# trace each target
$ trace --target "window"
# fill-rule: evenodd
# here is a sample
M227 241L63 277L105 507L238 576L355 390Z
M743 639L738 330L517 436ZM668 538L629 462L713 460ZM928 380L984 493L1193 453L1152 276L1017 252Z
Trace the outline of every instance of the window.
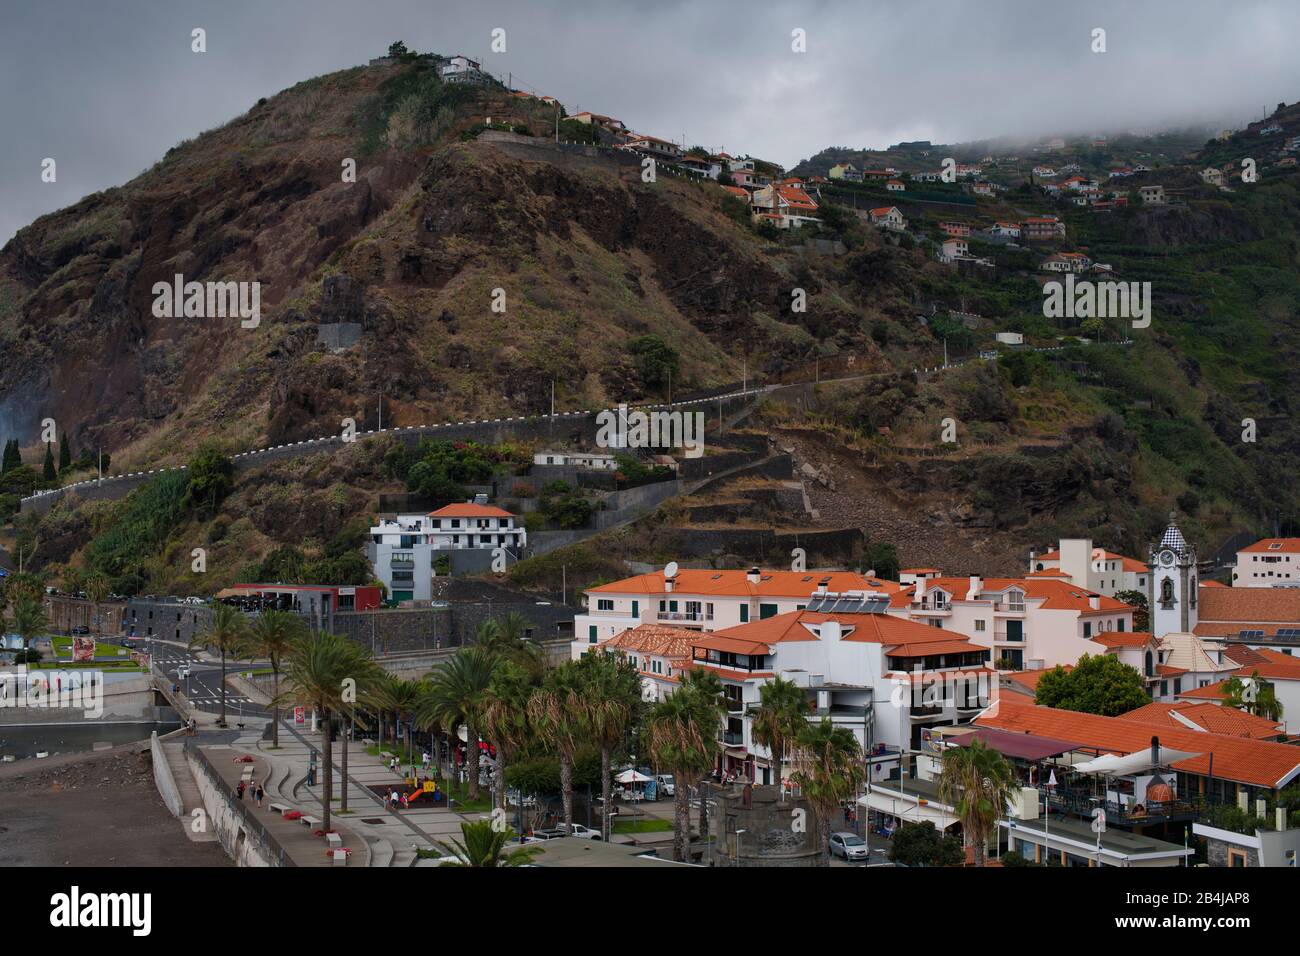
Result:
M742 623L747 623L749 620L749 609L748 605L742 604L740 607L740 619Z
M974 622L975 624L975 632L985 632L986 622L982 619L978 619Z
M778 605L773 603L762 603L760 606L760 620L766 619L777 615L778 611Z
M1091 622L1084 622L1084 633L1083 635L1085 639L1092 637L1092 626Z
M589 627L589 644L595 644L598 642L597 633L597 628L594 624Z
M614 611L614 601L611 599L598 599L597 605L597 609L603 611Z
M1247 855L1245 851L1230 848L1228 851L1228 866L1231 868L1243 868L1247 867Z

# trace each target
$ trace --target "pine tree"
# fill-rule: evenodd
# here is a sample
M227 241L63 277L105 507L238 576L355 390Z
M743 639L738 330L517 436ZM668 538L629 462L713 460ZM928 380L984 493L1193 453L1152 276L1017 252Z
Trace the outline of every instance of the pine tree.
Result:
M60 439L59 466L60 475L69 469L72 459L70 445L65 431Z
M47 482L52 482L56 480L57 476L52 449L52 442L47 442L45 456L43 467L43 479Z
M21 455L17 438L9 439L5 446L3 454L3 471L6 472L22 465Z

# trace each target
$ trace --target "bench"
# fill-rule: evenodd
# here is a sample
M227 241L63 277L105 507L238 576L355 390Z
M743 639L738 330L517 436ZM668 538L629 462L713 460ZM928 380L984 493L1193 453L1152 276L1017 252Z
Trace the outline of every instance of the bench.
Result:
M314 829L317 825L321 823L321 819L308 815L304 814L300 819L303 824L310 829Z
M348 853L345 849L331 849L329 852L333 859L332 866L347 866Z
M330 832L325 835L325 839L328 847L332 849L342 848L342 842L341 835L336 832Z
M269 809L279 813L282 815L291 810L290 806L280 803L269 803Z

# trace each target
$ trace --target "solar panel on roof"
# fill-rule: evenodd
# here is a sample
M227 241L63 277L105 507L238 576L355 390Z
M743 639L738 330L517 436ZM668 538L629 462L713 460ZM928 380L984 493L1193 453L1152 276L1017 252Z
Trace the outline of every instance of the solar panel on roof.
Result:
M1239 637L1245 638L1264 637L1264 630L1242 630Z
M806 610L830 614L869 614L882 613L888 608L889 596L875 593L853 592L840 593L828 592L811 595Z

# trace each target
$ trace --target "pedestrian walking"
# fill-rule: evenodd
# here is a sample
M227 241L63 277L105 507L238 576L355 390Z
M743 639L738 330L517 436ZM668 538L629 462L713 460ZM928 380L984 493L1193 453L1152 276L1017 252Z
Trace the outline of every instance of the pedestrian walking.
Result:
M398 792L394 789L391 793L391 802L393 809L397 809L399 802L399 797Z
M259 784L256 789L256 803L259 808L261 808L264 797L264 788Z
M244 795L245 787L245 783L241 780L237 786L237 795L238 799L242 801Z

